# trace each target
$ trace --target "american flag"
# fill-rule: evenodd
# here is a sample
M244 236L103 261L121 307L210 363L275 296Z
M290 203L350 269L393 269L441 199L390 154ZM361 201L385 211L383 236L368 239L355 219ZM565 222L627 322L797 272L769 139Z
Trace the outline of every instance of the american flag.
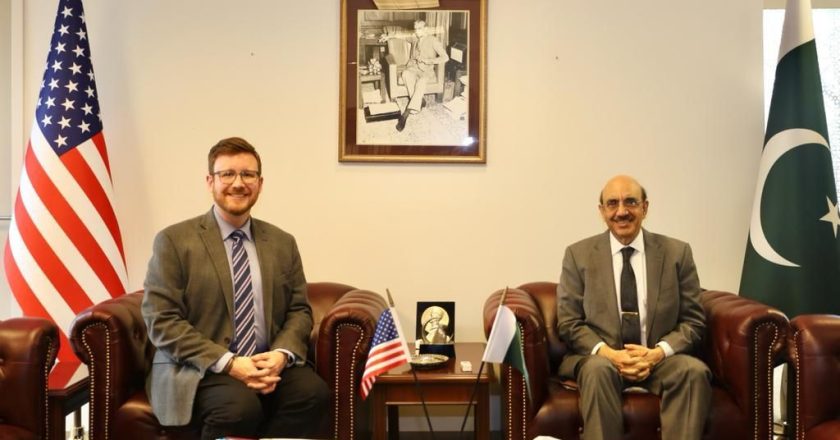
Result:
M362 379L360 392L362 399L366 399L378 375L403 364L409 362L410 356L395 309L391 307L383 311L379 318L374 333L371 349L369 353Z
M91 305L125 293L126 273L122 239L112 204L112 188L111 175L102 128L84 14L81 0L60 0L45 71L25 156L4 254L4 266L11 290L25 315L51 318L62 331L59 361L75 360L66 336L74 316Z

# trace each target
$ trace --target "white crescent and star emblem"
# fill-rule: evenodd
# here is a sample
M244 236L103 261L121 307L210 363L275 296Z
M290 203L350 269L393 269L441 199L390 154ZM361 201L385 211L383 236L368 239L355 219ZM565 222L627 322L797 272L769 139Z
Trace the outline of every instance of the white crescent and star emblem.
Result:
M753 247L760 256L770 262L779 265L791 267L799 267L799 265L783 257L769 243L764 233L761 221L761 201L765 183L770 171L781 156L787 152L804 145L815 144L829 148L828 143L824 137L813 130L798 128L781 131L772 137L765 146L759 166L758 181L753 206L750 227L750 241ZM840 213L837 206L828 197L828 207L829 211L821 220L832 223L835 239L840 225Z
M838 233L838 229L840 229L840 209L838 209L838 205L840 205L840 203L834 204L829 197L826 197L828 210L828 213L824 216L820 218L821 221L825 221L831 223L835 238L837 238Z

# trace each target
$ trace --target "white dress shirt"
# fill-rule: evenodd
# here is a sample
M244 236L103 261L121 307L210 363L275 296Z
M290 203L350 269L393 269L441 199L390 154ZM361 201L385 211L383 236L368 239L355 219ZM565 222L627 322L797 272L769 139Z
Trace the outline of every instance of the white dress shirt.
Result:
M643 234L641 230L634 240L629 245L624 245L618 241L612 233L609 234L612 259L615 290L618 307L618 319L621 320L621 312L620 308L621 300L621 274L624 262L621 250L628 246L634 248L634 252L630 258L630 263L635 275L640 325L642 345L647 345L647 272ZM659 341L655 344L661 347L667 357L675 353L672 348L666 341ZM600 347L606 343L602 341L595 346L591 353L596 355Z

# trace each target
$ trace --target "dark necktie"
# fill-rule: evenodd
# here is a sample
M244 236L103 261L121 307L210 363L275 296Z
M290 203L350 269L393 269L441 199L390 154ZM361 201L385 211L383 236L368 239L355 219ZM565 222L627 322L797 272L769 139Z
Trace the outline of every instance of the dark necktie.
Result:
M254 314L255 310L250 268L247 254L242 243L246 235L240 230L236 230L229 235L233 239L232 250L232 255L234 282L234 339L231 348L237 355L248 356L253 355L256 351L256 335Z
M630 262L630 259L636 249L629 247L625 247L621 250L623 257L623 266L620 281L621 309L621 325L622 341L625 345L629 343L636 344L641 344L641 334L637 294L636 277Z

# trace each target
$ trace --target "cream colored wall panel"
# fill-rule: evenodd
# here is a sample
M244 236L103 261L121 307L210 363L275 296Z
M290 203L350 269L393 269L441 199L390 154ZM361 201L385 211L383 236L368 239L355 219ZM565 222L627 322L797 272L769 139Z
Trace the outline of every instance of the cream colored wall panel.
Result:
M704 287L734 291L738 286L762 136L761 1L623 2L489 1L487 165L345 164L337 163L339 1L143 1L85 0L85 6L107 143L111 157L117 210L124 236L131 289L141 288L154 233L169 224L204 212L211 205L204 184L206 150L221 137L242 135L258 147L265 163L265 188L254 214L291 232L298 238L308 279L338 281L384 293L386 286L393 292L406 329L413 329L415 301L456 299L458 340L484 340L480 310L492 290L529 281L558 279L565 245L604 229L596 209L600 186L614 173L631 173L647 186L651 199L648 228L691 242ZM24 21L24 126L31 122L55 11L53 2L26 2Z

